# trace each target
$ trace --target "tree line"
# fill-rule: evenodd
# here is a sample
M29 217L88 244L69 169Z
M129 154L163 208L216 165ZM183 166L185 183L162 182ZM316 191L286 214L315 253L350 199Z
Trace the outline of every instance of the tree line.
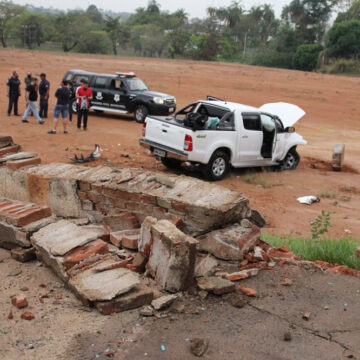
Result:
M64 52L73 51L87 53L110 54L118 55L125 51L139 56L156 57L184 58L213 61L231 61L266 66L298 69L311 71L339 59L345 64L351 62L358 65L360 46L360 0L293 0L284 7L280 17L276 17L273 8L267 4L256 6L246 10L240 3L235 1L226 7L209 7L205 19L193 18L182 9L173 12L163 11L156 0L150 0L147 7L142 7L127 16L123 14L106 13L91 4L86 10L52 11L48 9L37 9L21 6L6 0L0 0L0 42L4 48L10 45L33 49L47 42L53 42L59 45ZM330 23L335 13L335 22Z

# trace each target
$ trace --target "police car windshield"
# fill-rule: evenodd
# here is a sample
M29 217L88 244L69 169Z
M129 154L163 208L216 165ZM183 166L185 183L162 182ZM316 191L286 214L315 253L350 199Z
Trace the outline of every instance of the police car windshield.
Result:
M132 78L134 79L128 79L127 82L129 87L131 91L143 91L148 90L147 86L143 83L143 81L137 78Z

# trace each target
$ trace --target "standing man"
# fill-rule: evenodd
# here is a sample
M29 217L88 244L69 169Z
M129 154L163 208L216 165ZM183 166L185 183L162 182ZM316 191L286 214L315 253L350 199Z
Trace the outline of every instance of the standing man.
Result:
M29 70L27 73L27 75L24 79L25 87L25 95L26 93L26 89L31 83L32 78L33 80L32 74ZM30 116L33 116L33 114L34 113L30 112Z
M60 115L60 113L63 121L63 124L64 134L68 134L67 127L67 115L69 106L70 96L70 88L69 90L67 81L63 81L60 86L57 90L55 94L55 96L57 99L57 103L54 110L54 116L53 129L49 131L48 130L48 134L56 134L56 129L57 125Z
M87 128L88 113L89 111L90 103L93 97L92 91L89 87L89 84L87 80L83 79L80 81L81 85L77 90L76 92L77 104L77 109L78 115L77 128L81 130L82 116L83 118L83 128L86 132Z
M25 95L27 106L24 114L22 120L23 123L28 123L27 117L31 111L32 111L35 116L35 117L39 124L43 124L44 122L40 117L37 108L38 88L37 79L33 78L30 83L30 84L26 89L26 95Z
M41 72L40 77L41 81L39 85L40 103L40 109L39 116L43 118L47 118L48 112L48 104L50 88L50 84L48 80L46 78L46 74Z
M14 114L15 116L19 116L18 111L18 99L21 95L20 82L18 74L16 71L13 71L12 75L13 76L8 79L7 84L8 90L7 95L9 98L8 112L8 116L12 115L11 114L12 109L14 106Z
M69 109L68 108L69 119L70 124L72 121L73 110L72 106L76 96L73 84L71 81L67 81L67 86L70 92Z

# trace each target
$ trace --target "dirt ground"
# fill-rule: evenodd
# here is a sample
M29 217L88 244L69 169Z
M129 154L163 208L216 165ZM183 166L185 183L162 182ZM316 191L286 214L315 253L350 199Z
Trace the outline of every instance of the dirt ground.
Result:
M134 360L145 359L168 360L182 360L197 359L190 353L190 339L205 338L211 342L204 358L214 360L300 360L305 359L332 360L347 359L350 354L353 359L360 359L359 327L360 313L360 289L359 280L348 276L324 274L318 270L298 268L290 265L276 268L270 271L262 271L257 277L243 281L238 285L257 289L258 298L247 298L238 292L220 297L210 295L205 300L189 295L180 299L185 311L178 313L167 310L164 318L144 317L136 310L110 316L102 316L94 309L84 308L71 292L63 286L50 269L39 265L37 261L21 264L11 259L7 251L0 249L0 270L2 277L0 288L0 354L2 360L86 360L99 359ZM10 302L10 296L22 293L28 298L29 308L36 316L33 321L19 319L24 310L16 309ZM291 286L281 286L286 276L293 282ZM292 341L284 341L284 333L290 333ZM304 312L310 312L309 321L302 318ZM12 321L7 318L11 309L14 315ZM24 287L29 287L28 291L20 291ZM40 297L46 295L41 302Z
M303 160L296 171L276 172L252 171L252 177L246 176L250 169L234 170L228 178L219 183L223 186L243 192L250 200L253 208L260 210L267 218L269 225L264 231L282 234L310 235L310 223L324 210L334 212L330 234L337 237L360 234L360 187L359 182L360 160L360 109L358 95L360 91L360 78L345 77L247 66L234 64L133 58L119 58L79 55L69 55L12 50L0 50L0 93L6 94L5 84L13 69L17 69L22 81L28 69L36 75L45 71L52 85L52 96L66 70L74 68L107 73L118 71L134 71L153 89L171 94L176 97L179 108L194 100L204 98L209 94L229 100L257 106L269 102L284 101L297 104L308 113L296 126L298 132L308 140L308 146L298 148ZM51 128L52 119L48 119L42 127L32 119L30 124L22 125L19 118L6 116L7 100L5 96L0 98L0 132L12 135L15 141L23 146L25 150L39 152L43 162L61 162L68 161L65 156L77 152L90 153L95 143L100 143L104 150L102 160L93 165L110 162L126 166L167 171L138 145L142 125L135 123L130 116L102 115L91 115L88 132L78 132L72 124L69 135L59 134L53 137L45 133ZM331 149L335 143L344 143L346 147L346 171L337 174L330 170ZM297 204L296 198L305 195L320 195L321 203L310 206ZM20 103L20 113L24 110L25 101L22 96ZM55 102L53 95L50 101L50 115Z
M31 118L30 124L22 125L19 118L6 116L7 101L5 83L13 69L17 69L22 80L29 69L36 75L45 71L52 85L52 96L66 70L73 68L112 73L116 71L135 71L151 88L175 95L179 107L209 94L227 99L257 106L267 102L280 101L292 102L306 109L307 115L297 126L297 131L307 139L310 144L299 149L302 161L297 171L281 172L254 171L236 170L219 184L242 192L251 200L251 206L266 215L269 224L263 231L280 234L310 235L310 223L322 210L333 211L331 235L340 237L346 235L358 236L360 229L360 188L359 181L360 161L360 109L359 105L360 79L253 67L230 64L70 55L8 50L0 50L0 93L5 95L0 98L0 133L11 135L25 150L39 153L43 162L67 162L65 155L82 152L87 155L97 142L104 148L102 159L92 165L109 163L167 171L137 145L141 133L141 125L135 123L130 116L92 115L89 120L89 132L78 132L72 124L69 135L52 136L45 134L51 127L51 118L42 127ZM111 355L116 359L191 359L189 339L206 336L211 342L205 359L341 359L350 354L359 358L360 314L359 303L360 289L358 279L342 276L329 275L288 266L271 271L264 271L258 276L240 284L256 288L260 296L241 308L231 306L231 299L239 296L211 297L203 301L190 296L184 299L185 313L170 314L164 319L142 318L137 310L106 317L83 306L51 271L36 261L25 264L15 262L7 251L0 249L0 271L2 278L0 289L0 357L5 360L106 359ZM346 143L346 171L336 174L330 170L331 150L335 143ZM21 311L10 305L10 296L24 292L36 317L30 322L20 319ZM310 206L301 205L296 202L296 197L310 194L321 195L321 203ZM280 285L286 275L295 282L290 288ZM283 342L284 332L291 332L292 342ZM303 320L301 314L305 311L311 312L310 321ZM23 96L20 103L20 113L25 109ZM6 319L11 309L15 319ZM55 103L51 97L51 111ZM21 290L25 285L29 291ZM244 300L240 295L239 304Z

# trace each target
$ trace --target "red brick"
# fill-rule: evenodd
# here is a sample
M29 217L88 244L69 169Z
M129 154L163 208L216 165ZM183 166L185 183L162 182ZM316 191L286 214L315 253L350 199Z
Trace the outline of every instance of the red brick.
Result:
M282 252L286 252L284 253L290 252L290 249L288 247L284 246L278 248L276 249Z
M142 254L139 251L135 256L131 264L128 264L127 267L128 268L133 271L136 272L142 272L145 270L145 266L147 262L147 257Z
M252 297L256 297L257 296L257 292L256 290L251 288L241 287L240 289L242 293L243 293L248 296Z
M23 295L16 295L11 298L12 305L13 305L20 309L28 306L28 303L26 297Z
M91 187L90 183L82 181L79 181L78 186L81 191L88 191L92 188Z
M112 231L128 230L133 229L139 228L140 225L137 218L133 214L125 212L124 212L116 214L104 216L103 220L107 226L108 225Z
M91 211L94 210L94 205L91 201L87 200L82 200L81 202L81 206L83 210L87 211Z
M104 188L103 184L93 183L91 183L91 190L95 191L99 193L102 193L103 192L103 188Z
M11 320L14 318L12 311L10 311L8 315L8 319Z
M9 146L13 145L13 141L11 136L4 135L0 135L0 148L8 147Z
M93 255L100 254L105 254L109 252L107 243L99 239L97 239L85 245L78 247L66 254L64 258L63 263L66 269L70 268Z
M27 320L33 320L35 317L34 313L29 311L25 311L27 312L24 312L21 316L22 319Z
M15 171L23 167L33 165L37 165L41 163L41 159L39 157L35 157L35 158L26 159L14 161L9 161L5 163L6 167L7 167L12 170Z
M83 191L78 191L77 194L79 199L82 200L87 200L87 193Z
M20 146L18 145L14 145L6 147L0 149L0 157L10 154L12 154L16 153L20 150Z
M100 194L96 192L91 192L91 191L87 193L87 199L95 203L105 203L105 196Z
M35 259L36 257L35 249L33 248L24 249L22 248L16 248L11 250L11 257L16 260L24 263Z
M183 203L176 201L172 201L171 204L173 210L174 208L174 210L182 213L186 213L187 211L187 206Z
M135 235L131 236L124 236L122 239L122 243L121 241L122 247L133 250L137 250L138 246L138 241L139 237L138 235Z
M232 273L234 274L230 274L226 276L226 279L232 281L237 281L245 279L249 277L249 276L244 274L240 274Z
M36 208L29 209L22 211L18 212L7 217L7 222L20 227L42 219L51 216L51 209L48 207L34 207Z

